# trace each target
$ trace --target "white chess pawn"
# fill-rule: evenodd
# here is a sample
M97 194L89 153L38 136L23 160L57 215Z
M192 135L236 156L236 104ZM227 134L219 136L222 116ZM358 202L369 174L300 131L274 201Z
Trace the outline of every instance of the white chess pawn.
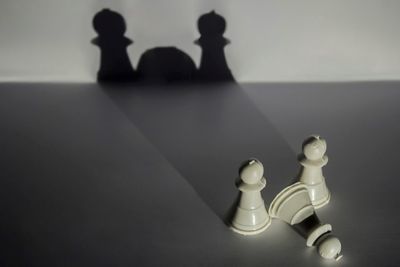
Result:
M325 179L322 172L322 167L326 165L328 161L328 158L325 154L327 148L326 141L318 136L314 135L304 141L303 146L303 153L300 157L299 162L302 166L302 169L300 173L299 180L302 183L307 187L312 203L315 209L321 208L329 202L330 198L330 193L326 185Z
M267 229L271 222L270 217L265 207L264 201L261 195L261 190L266 186L266 180L263 176L264 170L262 163L256 159L249 159L239 171L241 181L238 185L238 188L241 192L241 194L238 207L232 221L231 229L236 232L245 235L255 235Z

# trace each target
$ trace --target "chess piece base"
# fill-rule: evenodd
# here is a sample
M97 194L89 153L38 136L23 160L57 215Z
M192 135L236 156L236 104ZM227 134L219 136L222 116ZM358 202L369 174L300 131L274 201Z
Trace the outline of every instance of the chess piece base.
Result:
M230 229L237 233L248 236L249 235L256 235L261 233L267 229L271 224L271 220L269 216L265 222L264 222L260 228L253 230L246 230L238 228L237 226L231 225Z
M273 218L279 218L284 221L291 225L296 224L300 222L314 213L314 208L311 202L308 191L305 185L299 182L287 187L280 192L273 200L270 205L268 214Z

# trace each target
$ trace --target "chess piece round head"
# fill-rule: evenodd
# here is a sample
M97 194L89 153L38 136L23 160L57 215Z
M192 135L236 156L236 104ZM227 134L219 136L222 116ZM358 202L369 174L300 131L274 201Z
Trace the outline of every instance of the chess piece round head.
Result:
M255 159L250 159L243 164L239 171L239 174L242 181L247 184L256 184L262 179L264 172L264 168L262 164L259 160Z
M312 136L306 140L303 144L303 153L307 159L313 160L317 160L322 158L323 157L325 153L327 148L326 141L318 136Z
M99 12L94 16L93 21L93 26L95 30L99 35L110 36L121 36L125 33L126 29L126 26L124 18L118 13L113 11L109 9L103 9L103 10Z
M201 16L198 20L198 28L201 35L208 36L222 36L225 30L226 26L226 22L224 18L218 14L213 10L214 11L212 11Z
M342 256L340 255L341 249L341 244L339 240L339 239L333 236L329 236L329 237L323 240L318 246L318 251L321 256L322 257L326 259L332 259L339 260Z

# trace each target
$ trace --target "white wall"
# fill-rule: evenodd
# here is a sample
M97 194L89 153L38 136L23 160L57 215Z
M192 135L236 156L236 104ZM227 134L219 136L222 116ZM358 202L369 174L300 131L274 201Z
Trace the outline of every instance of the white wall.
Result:
M128 27L126 35L136 42L128 48L132 63L136 66L139 55L148 48L156 46L176 46L192 56L198 64L201 49L192 43L198 36L196 22L199 15L214 9L226 18L228 26L225 36L233 42L226 49L228 62L236 78L241 82L264 81L308 81L400 79L400 1L394 0L255 0L100 0L0 0L0 81L95 81L99 60L99 49L89 43L96 35L91 25L93 15L106 6L119 12L125 17Z

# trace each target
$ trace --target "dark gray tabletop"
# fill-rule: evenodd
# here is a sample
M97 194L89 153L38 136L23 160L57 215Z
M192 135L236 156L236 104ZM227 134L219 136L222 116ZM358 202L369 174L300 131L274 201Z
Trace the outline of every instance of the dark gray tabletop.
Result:
M400 82L372 83L305 84L244 84L148 87L132 86L102 86L95 84L0 84L0 225L0 266L399 266L399 219L398 209L400 197L398 186L400 135ZM264 163L267 186L262 193L267 205L280 190L294 181L299 168L296 158L303 140L310 134L319 134L327 140L329 161L323 172L333 196L329 205L316 212L322 222L332 224L334 233L342 242L344 256L340 262L330 262L321 259L314 248L307 248L305 240L285 223L275 220L267 231L257 236L247 237L236 234L227 227L226 220L238 193L234 185L240 163L250 157L256 157Z

